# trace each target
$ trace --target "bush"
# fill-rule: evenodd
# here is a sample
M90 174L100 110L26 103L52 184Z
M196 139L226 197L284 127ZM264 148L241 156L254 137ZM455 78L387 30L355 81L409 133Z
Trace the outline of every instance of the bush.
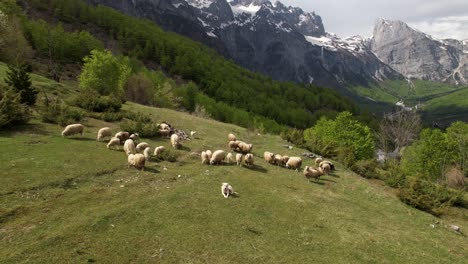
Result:
M397 161L395 160L389 160L384 164L384 168L381 170L377 170L380 176L385 182L388 186L396 188L398 188L402 187L406 185L406 177L402 172Z
M360 175L364 177L369 179L376 178L380 178L378 172L377 174L378 162L373 159L370 159L366 160L362 160L358 161L351 166L351 170Z
M30 85L32 85L30 77L27 71L28 66L25 63L17 67L14 67L10 65L8 66L8 70L6 73L7 76L4 80L6 84L13 88L16 92L20 94L20 102L31 106L35 104L37 95L38 92Z
M123 112L119 111L120 112L104 112L100 113L94 112L90 112L86 113L86 116L102 120L108 122L112 122L121 121L124 117L125 114Z
M304 147L305 145L304 136L304 132L303 130L293 129L286 129L280 134L283 139L299 147Z
M59 99L57 98L52 98L44 97L41 104L38 109L38 111L41 121L48 123L58 124L63 126L82 120L82 112L76 109L73 109L68 106Z
M118 112L121 108L122 104L122 100L116 96L113 95L109 96L100 96L96 91L89 89L83 89L78 96L74 99L74 105L78 106L86 110L94 112Z
M405 203L421 210L423 210L435 215L441 215L441 208L449 207L455 205L464 206L465 204L463 198L464 192L451 190L441 185L433 183L418 177L414 177L410 179L405 187L401 188L398 197Z
M144 137L148 138L153 137L158 137L160 136L159 127L156 123L149 121L151 122L144 122L138 121L126 120L122 122L121 121L120 127L122 131L127 131L131 133L139 133L140 137Z
M30 111L28 107L20 103L20 95L16 93L11 89L0 89L0 127L9 127L20 124L23 124L29 121L30 117Z
M161 154L161 160L167 161L170 162L176 162L179 155L180 154L176 151L172 149L168 148L166 148Z

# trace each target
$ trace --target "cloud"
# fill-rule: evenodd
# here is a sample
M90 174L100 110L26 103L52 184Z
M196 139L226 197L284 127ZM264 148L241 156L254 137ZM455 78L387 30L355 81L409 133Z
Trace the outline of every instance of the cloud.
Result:
M326 30L330 32L334 32L343 37L357 34L365 36L370 36L377 18L382 17L392 20L400 20L428 34L438 34L434 37L443 38L462 38L466 39L468 32L467 28L468 22L464 20L468 15L468 0L452 0L448 1L434 0L335 0L320 1L299 0L279 0L287 5L297 6L309 12L314 11L321 16Z

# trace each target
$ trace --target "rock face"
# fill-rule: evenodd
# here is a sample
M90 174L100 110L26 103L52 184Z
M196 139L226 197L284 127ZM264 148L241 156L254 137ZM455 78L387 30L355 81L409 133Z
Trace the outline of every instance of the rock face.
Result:
M321 18L315 13L308 13L297 7L286 6L279 2L272 3L266 0L108 0L85 0L93 4L100 4L112 7L128 15L147 18L154 21L165 29L176 32L203 43L215 49L224 56L244 67L270 76L274 79L318 84L324 86L339 88L346 83L365 85L371 82L387 79L403 78L400 74L377 58L367 45L368 41L358 36L342 39L325 31Z
M400 21L390 21L383 19L379 19L374 29L373 37L370 41L369 45L371 49L377 56L381 60L406 77L442 82L447 82L455 84L467 84L468 76L468 42L450 39L440 40L433 38L426 34L411 28L406 24Z

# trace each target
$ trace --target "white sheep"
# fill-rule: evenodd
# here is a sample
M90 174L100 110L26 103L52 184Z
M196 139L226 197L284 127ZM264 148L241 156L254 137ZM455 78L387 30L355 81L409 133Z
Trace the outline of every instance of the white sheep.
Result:
M161 136L165 137L169 137L171 132L170 130L160 129L159 131L161 135Z
M171 128L171 125L165 122L162 122L159 126L161 130L169 130L170 132Z
M97 136L97 141L100 141L105 138L113 136L112 135L112 133L110 128L108 127L104 127L100 129L99 130Z
M194 138L194 137L197 132L195 131L190 131L190 137L193 138Z
M173 148L178 149L180 147L179 136L176 134L172 134L170 140L171 140L171 144Z
M114 146L117 146L117 149L119 145L120 147L120 139L116 137L112 137L108 143L107 146L108 150L109 149Z
M296 170L297 171L299 171L301 167L302 163L302 159L299 157L290 157L286 163L286 167L288 168L292 168Z
M117 133L116 132L115 137L116 137L120 139L121 144L125 142L128 138L129 139L130 134L128 133L130 132L121 131Z
M326 164L328 164L330 168L330 172L332 170L335 170L335 167L332 162L328 161L329 160L325 160L321 162L320 162L318 166L324 168L322 167Z
M253 154L249 153L244 156L244 160L245 164L249 166L253 166L254 161L253 156Z
M246 153L250 153L252 150L253 146L252 144L248 144L244 142L239 142L237 148L239 152L246 154Z
M317 168L308 167L310 166L305 166L303 173L304 176L308 179L314 178L316 181L320 180L320 175L321 177L324 173L323 169L319 167L316 169Z
M232 153L229 152L226 157L226 161L229 163L231 163L233 161L233 157Z
M241 166L242 160L242 154L238 153L237 155L236 153L236 162L238 166Z
M127 156L131 154L135 154L136 152L136 147L134 141L130 139L127 139L124 144L124 151L127 155Z
M138 133L133 133L135 134L131 134L129 138L133 140L135 143L139 141L140 138Z
M209 164L209 160L210 160L206 152L204 150L201 154L201 158L202 164Z
M165 147L163 146L160 146L156 147L154 152L154 156L159 157L161 156L159 155L163 154L161 153L165 151Z
M136 153L138 154L129 154L128 157L128 167L132 166L138 169L144 170L144 168L146 160L144 155L140 153Z
M234 194L234 191L232 186L228 183L222 183L221 189L222 195L225 197L223 198L227 198L231 195Z
M150 160L151 156L151 149L152 148L148 147L143 151L143 154L145 158L147 161Z
M275 154L267 151L265 151L264 154L264 160L269 163L272 164L275 162Z
M284 162L283 164L284 161L283 156L282 156L279 154L275 154L274 159L274 163L279 166L284 166Z
M236 136L234 134L230 133L228 135L228 141L236 141Z
M214 165L216 164L220 165L223 160L225 159L226 155L225 151L223 150L217 150L215 151L214 151L211 157L210 161L210 165Z
M229 149L234 150L236 150L238 146L238 143L241 141L229 141L228 145Z
M317 157L315 160L315 165L318 166L319 166L319 164L324 160L320 157Z
M142 153L148 146L149 148L149 144L145 142L142 142L138 144L135 149L137 153Z
M80 134L82 137L84 128L85 127L81 124L71 124L67 126L66 126L64 130L62 131L62 135L63 137L70 136L76 134Z
M213 154L211 150L206 150L206 154L208 155L208 159L211 159L212 155Z

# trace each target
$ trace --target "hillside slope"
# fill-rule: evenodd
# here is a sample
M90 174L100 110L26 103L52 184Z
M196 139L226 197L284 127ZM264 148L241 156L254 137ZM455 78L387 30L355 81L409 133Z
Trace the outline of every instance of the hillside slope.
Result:
M236 126L196 117L179 112L127 103L124 110L150 113L156 121L169 121L177 129L198 131L198 138L182 142L183 148L174 152L179 155L175 163L150 161L144 172L126 167L126 157L122 150L107 150L104 143L94 140L99 127L110 126L116 133L119 124L86 119L84 137L61 138L61 127L34 121L13 131L0 131L1 156L4 161L0 176L0 263L36 263L86 262L229 263L313 263L464 263L467 255L468 243L465 236L456 233L444 226L455 223L465 230L468 226L466 221L441 220L403 204L386 188L369 182L338 165L335 174L324 177L317 183L306 180L300 173L267 164L261 157L266 150L291 156L300 155L304 150L282 148L285 143L277 136L261 135ZM226 135L231 131L241 139L254 144L255 165L251 168L229 164L221 166L202 165L196 153L209 149L227 149ZM220 193L221 182L230 182L239 196L225 200ZM145 139L152 147L163 145L170 149L169 140L161 138ZM309 158L303 166L313 164Z

